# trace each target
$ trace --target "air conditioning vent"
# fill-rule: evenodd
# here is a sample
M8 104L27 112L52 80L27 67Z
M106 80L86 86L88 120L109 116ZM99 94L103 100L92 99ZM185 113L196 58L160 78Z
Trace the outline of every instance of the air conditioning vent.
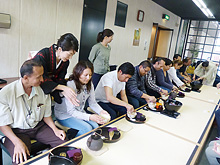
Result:
M10 14L8 14L0 13L0 28L5 28L9 29L11 25L11 18Z

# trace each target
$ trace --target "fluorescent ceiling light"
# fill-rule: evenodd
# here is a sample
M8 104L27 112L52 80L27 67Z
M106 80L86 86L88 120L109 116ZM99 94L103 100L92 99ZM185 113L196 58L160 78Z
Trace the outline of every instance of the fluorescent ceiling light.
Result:
M208 17L209 17L209 15L205 8L201 8L202 12Z
M210 16L214 17L214 16L208 8L206 10Z
M215 18L213 14L211 12L207 7L205 3L201 0L192 0L200 9L208 18Z
M199 2L202 6L202 7L207 8L206 4L201 0L198 0Z

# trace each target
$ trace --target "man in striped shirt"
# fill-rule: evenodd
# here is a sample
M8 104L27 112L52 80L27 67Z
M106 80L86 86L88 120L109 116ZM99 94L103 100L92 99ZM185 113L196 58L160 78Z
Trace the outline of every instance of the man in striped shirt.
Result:
M161 58L160 57L158 58L153 61L153 65L151 67L150 71L147 73L146 78L146 88L147 94L151 96L155 96L157 98L161 97L161 95L168 95L168 91L163 89L156 85L156 72L163 68L164 64L165 66L165 61Z

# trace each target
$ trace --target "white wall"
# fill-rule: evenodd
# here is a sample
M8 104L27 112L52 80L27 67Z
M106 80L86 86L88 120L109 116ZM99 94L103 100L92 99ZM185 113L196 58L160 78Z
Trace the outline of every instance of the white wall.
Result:
M178 31L178 26L175 25L180 23L180 18L150 0L119 0L122 2L128 4L128 10L126 26L125 28L117 27L119 26L114 26L114 21L117 2L116 0L108 0L108 7L105 27L111 28L115 32L114 39L111 44L112 48L110 60L110 64L119 64L125 61L130 61L135 65L139 64L141 60L145 60L148 56L148 52L149 48L153 23L157 23L162 26L172 29L174 29L174 32L170 54L172 59L175 49L175 45L177 37ZM132 46L134 33L134 30L140 28L141 28L140 42L138 46ZM139 23L136 18L137 18L137 14L138 10L142 10L145 12L144 21ZM162 14L168 14L171 20L167 21L162 20ZM144 50L144 45L145 39L147 42L147 48L148 49Z
M84 0L0 0L0 13L6 13L11 15L12 19L12 24L10 29L4 29L0 28L0 58L1 56L0 65L1 66L0 73L0 78L13 77L19 76L19 69L21 65L26 59L30 50L39 50L45 47L48 47L54 43L56 43L58 38L63 34L67 32L71 32L80 40L81 25L82 19L83 6ZM128 4L128 8L127 19L125 28L114 26L115 12L116 12L117 0L108 0L105 24L105 28L110 28L115 32L114 39L110 45L112 48L110 60L110 64L116 64L118 65L126 61L129 61L136 65L142 60L147 58L153 23L158 23L158 24L168 28L174 29L174 33L171 50L171 55L174 54L175 45L178 31L178 26L175 24L179 24L180 18L156 4L150 0L121 0L121 2ZM132 46L133 41L134 29L141 28L140 42L139 46ZM138 10L143 10L145 13L144 21L139 23L136 19ZM72 68L78 61L78 52L72 59L68 72L71 72ZM170 15L170 21L162 21L162 15L163 13ZM144 45L145 39L147 42L147 49L144 51Z

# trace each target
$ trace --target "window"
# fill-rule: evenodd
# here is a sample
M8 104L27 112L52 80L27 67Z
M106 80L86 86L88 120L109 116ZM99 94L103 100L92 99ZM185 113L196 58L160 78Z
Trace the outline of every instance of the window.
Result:
M220 27L219 22L215 21L204 21L188 20L189 26L187 38L185 45L185 50L183 50L183 54L184 58L189 56L192 60L194 62L202 60L203 61L207 60L211 60L215 62L220 63ZM218 66L218 75L220 75L220 69Z

